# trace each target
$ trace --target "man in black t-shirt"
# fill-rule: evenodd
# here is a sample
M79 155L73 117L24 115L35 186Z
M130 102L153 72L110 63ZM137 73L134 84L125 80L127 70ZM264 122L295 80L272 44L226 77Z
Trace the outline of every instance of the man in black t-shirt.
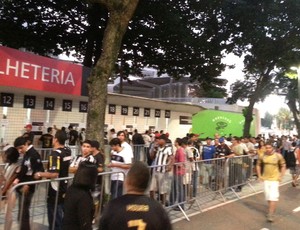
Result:
M161 204L145 195L144 194L147 189L150 176L149 168L143 162L135 162L129 171L125 180L125 185L127 192L127 194L110 201L106 207L100 220L99 230L116 230L114 229L123 230L132 228L134 229L157 230L168 230L172 229L170 221L168 216Z
M231 150L225 143L225 138L221 137L223 138L219 138L219 143L221 143L217 146L216 147L216 157L219 158L227 157L231 155L232 155L232 151Z
M225 138L222 137L218 139L220 144L216 147L216 158L221 158L216 160L216 164L215 168L216 172L216 177L217 189L221 189L224 188L225 183L225 179L227 179L223 176L226 175L225 170L226 170L225 166L226 162L226 158L228 158L234 155L232 151L225 143Z
M72 146L76 145L76 143L78 139L79 136L77 131L73 129L73 126L71 125L68 127L69 131L69 145Z
M104 155L99 148L100 148L100 143L98 141L94 140L92 140L91 143L91 152L96 162L98 173L100 173L104 171L104 164L105 158L104 160ZM98 177L97 184L100 185L101 185L100 179Z
M141 157L141 151L143 148L145 143L143 137L140 133L139 134L137 128L136 130L135 128L134 133L132 137L133 148L134 158L137 161L139 161Z
M93 192L94 197L95 211L94 217L97 217L100 211L101 211L103 207L104 206L100 207L101 196L102 196L102 200L104 200L104 187L102 183L103 179L103 176L99 175L101 176L97 176L97 179L95 188ZM100 149L100 144L98 141L94 140L92 140L91 143L91 152L96 162L98 174L104 171L104 164L105 160L104 155ZM102 204L103 205L103 201Z
M38 179L42 178L42 177L51 179L58 178L68 177L68 172L71 159L71 150L64 146L66 137L62 130L58 130L55 135L53 139L53 145L54 149L51 153L48 158L48 172L39 172L35 173L35 178ZM64 202L64 198L67 188L67 180L63 180L58 183L54 181L50 183L48 190L47 204L49 227L49 229L60 230L62 227L62 223L64 212L64 208L63 206ZM56 195L58 191L58 196ZM54 209L56 205L56 210Z
M53 129L52 127L48 127L47 129L47 133L42 135L39 140L40 141L42 142L42 148L52 148L53 138L53 137L52 133Z
M46 160L47 159L49 154L50 154L50 149L48 148L52 148L53 141L53 137L52 133L53 129L52 127L48 127L47 129L47 133L43 134L39 139L39 140L42 144L43 151L42 149L41 152L41 156L42 160Z

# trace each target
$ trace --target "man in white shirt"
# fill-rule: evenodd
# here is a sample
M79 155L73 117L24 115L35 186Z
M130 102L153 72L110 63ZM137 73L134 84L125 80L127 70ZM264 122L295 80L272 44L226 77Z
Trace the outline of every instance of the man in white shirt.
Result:
M133 159L133 151L131 145L127 142L126 141L126 135L125 131L120 131L117 133L117 137L121 142L121 147L125 148L125 150L126 148L129 154L129 151Z
M111 150L112 148L111 155L111 162L106 166L112 169L113 174L111 176L111 199L113 199L119 197L123 195L123 189L124 175L126 175L130 167L131 167L132 161L133 156L131 148L122 147L122 146L121 142L119 138L113 138L110 142Z

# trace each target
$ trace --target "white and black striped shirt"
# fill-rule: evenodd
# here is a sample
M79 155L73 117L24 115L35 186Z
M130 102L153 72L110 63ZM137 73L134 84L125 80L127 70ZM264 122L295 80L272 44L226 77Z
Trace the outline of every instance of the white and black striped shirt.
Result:
M168 159L172 154L173 156L172 150L170 146L165 146L163 147L159 147L157 152L156 157L154 161L154 166L165 165L168 163ZM163 174L166 170L166 167L158 167L154 169L158 172L163 172Z

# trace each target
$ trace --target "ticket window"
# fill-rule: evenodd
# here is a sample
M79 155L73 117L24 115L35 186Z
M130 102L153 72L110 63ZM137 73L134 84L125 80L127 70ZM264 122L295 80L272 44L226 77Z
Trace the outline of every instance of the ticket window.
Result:
M6 127L8 123L7 121L8 121L7 117L8 111L8 107L3 107L2 110L2 115L0 131L0 145L3 146L1 145L5 144L5 133Z

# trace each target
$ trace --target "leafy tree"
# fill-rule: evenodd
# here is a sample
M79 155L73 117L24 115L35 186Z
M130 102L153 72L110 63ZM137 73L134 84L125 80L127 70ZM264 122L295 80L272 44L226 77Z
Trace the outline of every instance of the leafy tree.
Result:
M219 98L223 98L227 96L226 88L224 88L226 85L228 81L226 79L222 79L218 78L220 79L216 79L216 84L212 84L212 83L208 85L202 84L202 85L198 83L199 84L192 84L189 86L190 90L190 96L195 97L202 97Z
M38 54L45 55L57 55L63 52L69 53L72 50L85 44L85 40L84 36L88 27L86 23L87 19L86 14L88 4L78 0L63 0L59 1L51 0L24 0L26 1L18 0L11 1L5 0L0 0L0 30L6 32L0 33L0 44L14 48L19 48L23 47Z
M300 126L299 115L300 115L299 111L299 107L300 103L298 94L299 90L298 87L299 87L298 83L297 74L289 71L282 76L278 78L277 88L280 94L285 95L286 97L287 104L293 116L294 123L296 127L298 135L299 133L300 135Z
M291 129L293 121L292 123L292 114L289 109L284 108L280 108L277 115L276 116L277 125L280 129L285 130L287 129Z
M211 82L216 84L214 77L219 76L225 66L221 61L223 55L222 51L227 47L226 41L231 33L226 23L220 23L222 19L221 10L221 5L218 0L208 1L203 1L199 3L182 0L174 1L144 0L139 3L135 14L122 41L122 46L116 71L122 69L127 76L131 72L140 73L140 69L145 66L149 66L159 69L159 74L166 73L176 78L186 75L190 75L192 80L198 80L202 83L207 84ZM0 42L4 45L15 48L25 47L29 50L43 55L48 54L58 54L72 50L76 51L76 56L88 67L94 66L102 52L102 40L108 17L107 9L97 2L93 1L86 2L78 0L27 0L23 1L19 0L12 1L0 0L0 10L2 14L0 20L0 29L7 32L0 35Z
M264 117L261 122L262 126L266 127L271 128L273 121L274 116L268 112L266 112Z
M245 53L245 80L236 82L232 86L232 95L227 102L233 103L240 99L249 101L247 112L245 115L244 135L249 135L250 127L253 118L252 114L255 103L263 99L276 88L276 76L281 77L286 70L289 69L290 65L300 58L299 55L300 39L297 35L300 28L298 13L300 9L300 2L296 0L292 1L277 1L273 0L267 1L256 1L246 0L244 1L231 1L231 9L228 14L237 24L237 28L240 32L239 36L234 37L235 53L239 55Z
M226 66L221 61L224 54L223 50L232 48L226 41L232 35L231 26L234 22L226 21L222 14L222 4L216 0L207 0L199 2L180 0L176 1L144 0L140 1L132 18L124 15L129 4L127 0L120 1L96 0L86 2L78 0L18 0L12 1L0 0L0 30L7 32L0 34L0 44L16 48L24 47L29 50L42 55L57 55L63 52L76 51L76 56L81 60L85 66L94 67L88 82L90 109L88 113L88 135L98 139L100 134L99 130L103 130L107 89L105 88L108 79L116 72L125 78L130 73L140 73L141 67L150 66L159 69L159 74L166 73L176 78L188 75L192 81L197 81L207 91L214 89L221 83L217 78ZM121 16L117 17L114 12L119 12ZM117 28L121 28L120 32L113 31ZM124 29L128 22L128 26L125 33ZM114 36L110 41L108 36Z

